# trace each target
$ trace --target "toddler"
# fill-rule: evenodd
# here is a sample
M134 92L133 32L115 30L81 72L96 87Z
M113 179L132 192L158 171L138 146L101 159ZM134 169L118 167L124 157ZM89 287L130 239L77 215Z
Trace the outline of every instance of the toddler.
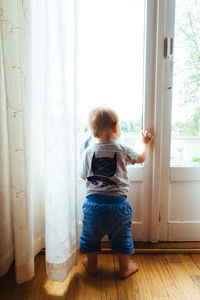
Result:
M97 270L98 253L101 249L101 238L107 234L112 244L112 250L118 254L120 270L120 277L125 278L136 272L138 268L135 262L131 259L130 254L134 253L132 237L132 208L129 202L126 202L129 187L129 183L127 175L127 164L141 163L145 161L148 150L148 146L152 140L152 135L146 131L142 131L142 143L143 147L141 153L137 153L131 148L118 142L121 134L118 116L112 109L102 108L97 108L89 113L89 124L93 135L98 141L89 146L82 155L81 170L80 174L82 179L86 180L87 193L86 200L83 205L83 222L82 231L80 239L80 252L86 254L83 263L87 271L91 274L95 274Z

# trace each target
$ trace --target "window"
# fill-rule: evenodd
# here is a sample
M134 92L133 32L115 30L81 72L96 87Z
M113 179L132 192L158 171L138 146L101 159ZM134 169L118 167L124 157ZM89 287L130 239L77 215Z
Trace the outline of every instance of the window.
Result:
M88 112L94 107L101 105L109 106L115 109L119 114L121 127L124 137L129 144L133 146L140 136L142 125L143 80L144 32L144 28L145 8L144 1L138 0L87 0L83 1L79 1L78 11L78 36L77 40L78 48L77 72L79 123L78 125L81 136L88 130L87 123Z
M200 164L200 67L199 69L200 61L200 8L199 1L193 0L188 1L176 0L175 36L174 59L173 101L172 114L172 127L171 132L172 136L171 145L171 165L195 166Z

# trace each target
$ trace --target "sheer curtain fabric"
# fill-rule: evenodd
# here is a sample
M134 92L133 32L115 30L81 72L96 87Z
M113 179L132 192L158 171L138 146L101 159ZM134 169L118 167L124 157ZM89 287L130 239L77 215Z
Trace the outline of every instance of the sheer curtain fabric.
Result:
M46 247L46 259L47 273L50 279L63 281L74 264L77 252L76 179L76 146L75 113L76 109L74 79L74 1L53 0L49 1L23 1L1 0L0 5L0 20L1 24L0 35L0 139L0 167L1 171L0 182L0 275L4 275L8 270L13 260L15 260L17 282L20 283L31 279L34 275L34 256L39 252L41 248Z

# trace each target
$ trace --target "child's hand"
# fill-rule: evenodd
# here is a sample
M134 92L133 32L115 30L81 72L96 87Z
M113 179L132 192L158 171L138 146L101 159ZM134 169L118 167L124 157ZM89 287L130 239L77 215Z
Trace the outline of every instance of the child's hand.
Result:
M153 139L153 138L152 134L147 131L142 131L142 142L145 144L150 144Z

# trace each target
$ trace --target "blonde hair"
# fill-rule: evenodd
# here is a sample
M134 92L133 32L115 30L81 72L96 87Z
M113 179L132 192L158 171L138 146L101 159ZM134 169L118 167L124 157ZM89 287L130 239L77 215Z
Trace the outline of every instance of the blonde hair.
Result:
M119 119L117 113L113 110L108 108L100 107L91 111L89 115L89 123L90 129L91 129L94 136L94 137L99 138L102 134L102 133L107 131L115 125L115 123L119 121Z

